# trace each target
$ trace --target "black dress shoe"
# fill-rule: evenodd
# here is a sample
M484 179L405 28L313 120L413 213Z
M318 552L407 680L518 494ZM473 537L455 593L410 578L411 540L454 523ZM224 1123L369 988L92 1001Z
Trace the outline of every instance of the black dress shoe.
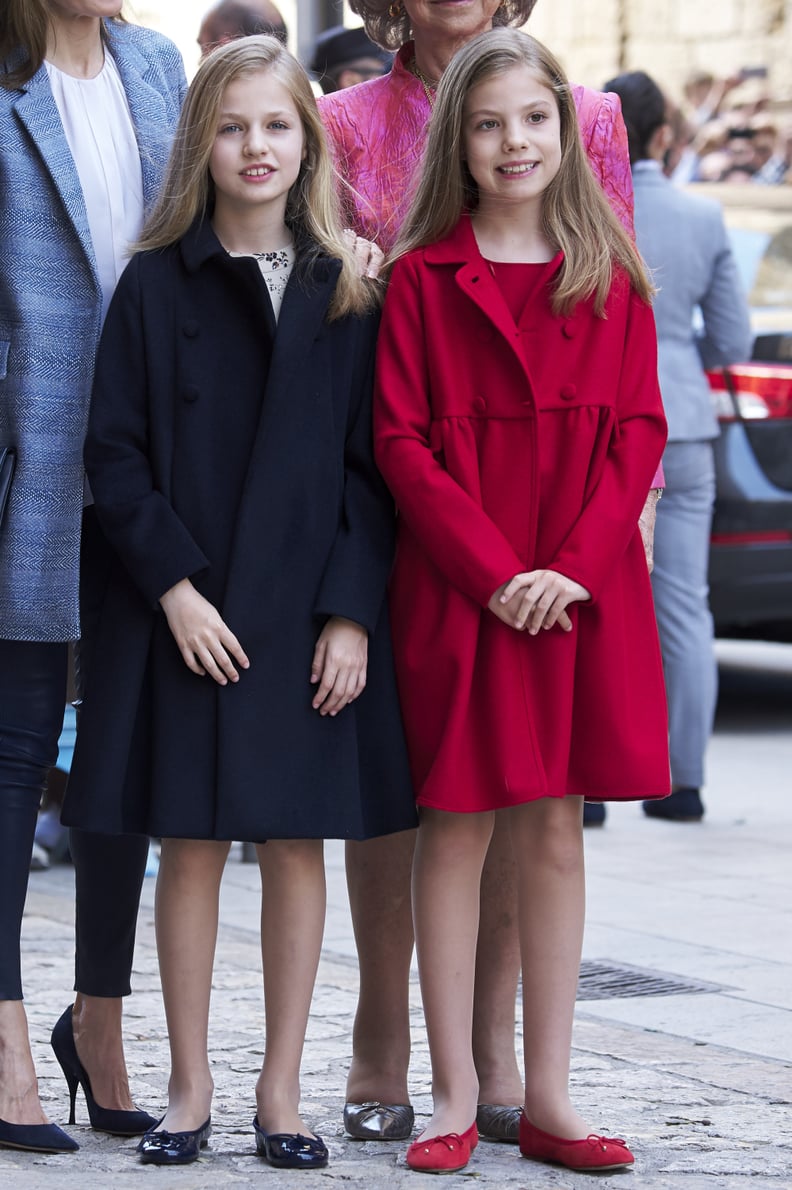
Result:
M704 815L704 808L698 788L690 787L682 787L663 799L643 801L643 809L646 816L670 821L689 822L700 822Z
M494 1104L481 1104L477 1105L476 1125L480 1136L486 1139L500 1142L517 1144L519 1137L519 1123L523 1108L521 1104L513 1106Z
M156 1119L145 1111L135 1110L107 1109L99 1105L94 1098L88 1075L78 1056L74 1040L72 1015L73 1005L70 1005L58 1020L51 1033L51 1046L66 1079L70 1097L70 1107L69 1124L75 1124L75 1102L78 1085L82 1088L93 1130L120 1136L133 1136L145 1133L156 1125Z
M56 1125L51 1123L35 1125L18 1124L10 1123L0 1119L0 1147L43 1153L58 1153L78 1150L80 1145Z
M197 1161L202 1148L206 1147L211 1131L211 1115L199 1129L190 1131L170 1132L164 1130L147 1132L142 1138L137 1147L141 1162L158 1165L185 1164Z
M604 803L598 802L591 802L585 801L583 809L583 827L600 827L604 825L606 817L606 807Z
M313 1169L326 1167L328 1161L329 1153L320 1136L310 1137L291 1133L266 1134L260 1127L256 1116L253 1121L257 1151L272 1167L294 1169Z

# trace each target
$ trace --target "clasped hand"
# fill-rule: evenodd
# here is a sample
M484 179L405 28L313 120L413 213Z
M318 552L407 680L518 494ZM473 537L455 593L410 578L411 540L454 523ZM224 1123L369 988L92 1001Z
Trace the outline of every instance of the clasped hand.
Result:
M556 623L564 631L572 631L572 623L565 609L572 602L590 600L590 592L580 584L555 571L542 569L518 574L495 591L489 600L488 607L503 622L519 631L526 629L533 636L541 629L551 629Z

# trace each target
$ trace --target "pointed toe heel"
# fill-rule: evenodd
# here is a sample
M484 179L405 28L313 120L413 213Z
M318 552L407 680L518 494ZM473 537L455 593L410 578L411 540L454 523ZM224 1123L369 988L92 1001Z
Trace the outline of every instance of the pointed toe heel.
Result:
M81 1146L56 1125L51 1123L35 1125L13 1124L0 1119L0 1147L35 1152L52 1154L76 1151Z
M145 1133L156 1125L156 1119L147 1112L136 1110L130 1111L104 1108L97 1104L92 1092L89 1077L78 1056L74 1040L72 1016L73 1005L67 1008L57 1022L51 1033L51 1046L65 1077L70 1097L69 1125L75 1124L75 1108L77 1089L81 1087L84 1095L92 1128L97 1131L120 1136L133 1136Z
M584 1138L573 1140L558 1137L541 1130L531 1124L523 1112L519 1124L519 1145L521 1155L530 1159L557 1164L576 1172L600 1172L628 1167L634 1165L634 1156L622 1139L591 1134Z

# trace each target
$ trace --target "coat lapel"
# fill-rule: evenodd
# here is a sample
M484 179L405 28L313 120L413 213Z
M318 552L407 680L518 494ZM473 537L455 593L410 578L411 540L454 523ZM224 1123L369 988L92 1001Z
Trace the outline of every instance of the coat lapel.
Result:
M156 197L165 169L171 147L173 122L172 109L167 104L162 92L147 79L152 64L136 47L124 26L114 26L108 35L108 47L116 63L127 99L138 145L141 163L144 206L148 210Z
M50 87L46 67L44 63L29 81L15 106L17 116L26 129L50 176L53 186L61 201L90 266L98 287L96 260L91 241L85 204L78 174L64 132L59 112Z

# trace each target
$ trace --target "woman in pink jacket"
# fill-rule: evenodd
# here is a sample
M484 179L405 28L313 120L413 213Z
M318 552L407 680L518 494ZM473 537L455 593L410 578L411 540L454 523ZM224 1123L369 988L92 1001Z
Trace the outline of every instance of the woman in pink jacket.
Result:
M414 188L439 79L456 51L478 34L499 25L523 25L537 0L457 0L453 5L421 0L351 0L351 9L363 18L367 35L384 49L399 50L390 74L320 98L319 105L341 175L350 186L347 219L356 232L389 251L394 244ZM410 1133L414 1119L406 1085L410 1043L408 988L413 938L410 897L414 831L347 846L347 875L360 964L360 990L344 1118L348 1133L362 1139L405 1139ZM520 961L516 925L516 887L511 845L506 832L496 828L483 876L474 1027L474 1049L480 1085L478 1127L482 1135L516 1144L523 1091L513 1044L514 1007ZM573 92L582 139L594 172L620 221L632 234L632 187L626 135L617 98L575 85Z

